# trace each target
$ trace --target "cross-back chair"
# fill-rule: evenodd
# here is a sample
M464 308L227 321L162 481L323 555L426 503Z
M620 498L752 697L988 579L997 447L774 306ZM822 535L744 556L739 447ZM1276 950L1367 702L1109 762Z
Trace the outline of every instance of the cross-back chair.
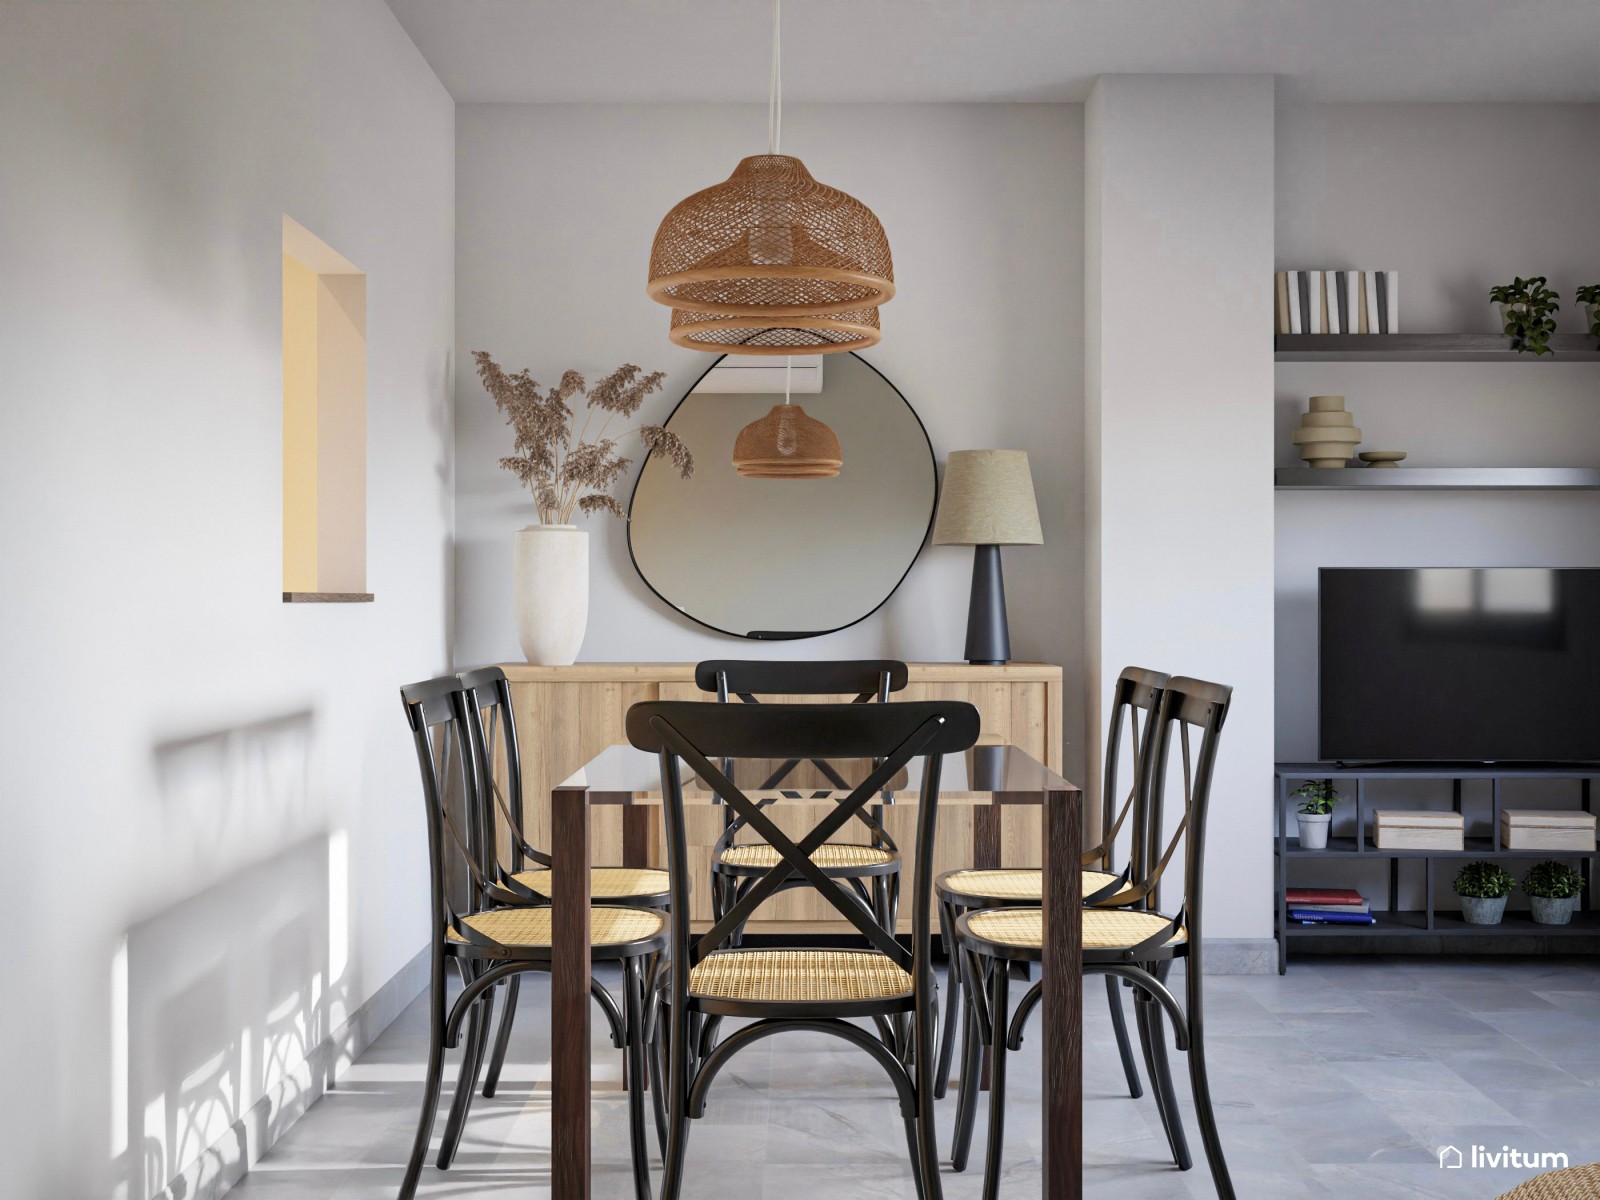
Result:
M1095 902L1117 891L1127 881L1132 855L1120 871L1114 867L1118 844L1126 827L1131 840L1135 827L1144 827L1134 811L1143 800L1142 775L1150 725L1168 675L1131 666L1122 671L1113 690L1101 780L1102 840L1081 855L1082 885L1086 902ZM937 1090L941 1099L947 1090L956 1042L956 1021L965 1011L961 1001L963 982L960 956L955 951L954 923L963 913L980 909L1041 903L1043 870L1034 868L968 869L943 873L936 882L943 938L948 959L943 1030L940 1043ZM1107 997L1114 1033L1130 1096L1139 1099L1143 1090L1129 1040L1118 980L1107 978ZM978 1082L976 1069L963 1069L962 1079L966 1100L957 1128L951 1156L957 1170L965 1170L972 1128L971 1114ZM977 1054L970 1023L962 1029L969 1056ZM1130 764L1126 794L1122 790L1124 757Z
M1234 1192L1216 1126L1204 1053L1202 938L1205 833L1216 754L1231 699L1231 687L1179 676L1166 682L1151 728L1145 766L1145 804L1135 806L1134 852L1127 875L1115 890L1086 906L1082 912L1084 972L1128 981L1150 1011L1148 1040L1164 1049L1161 1013L1172 1020L1176 1049L1186 1052L1202 1142L1219 1198L1233 1200ZM980 1037L994 1052L983 1197L992 1200L998 1193L1004 1124L1004 1095L1007 1053L1020 1047L1024 1025L1043 994L1037 983L1011 1012L1009 962L1040 960L1043 930L1041 908L983 908L960 916L955 931L966 958ZM1183 900L1171 915L1158 907L1163 878L1181 848L1184 871ZM1152 1086L1170 1139L1176 1126L1176 1104L1169 1077L1151 1061ZM1173 832L1166 834L1164 803L1169 781L1169 762L1176 747L1183 767L1180 804ZM1185 1002L1181 1004L1164 982L1173 961L1185 961ZM1190 1167L1186 1151L1179 1168Z
M466 697L469 732L477 754L479 778L494 803L486 812L489 823L486 845L491 853L487 875L494 885L498 904L548 906L552 892L551 856L531 844L523 830L523 785L515 715L509 682L500 667L488 667L461 674L458 678ZM590 871L591 902L596 904L665 910L668 902L667 872L658 869L595 865ZM513 975L505 985L505 1001L483 1084L483 1096L492 1097L496 1091L509 1044L519 996L519 977ZM502 859L499 848L502 839L507 843L509 864Z
M709 660L697 664L695 678L700 691L716 694L720 703L761 704L760 696L854 696L853 703L887 702L892 693L905 689L910 675L906 663L896 660L803 661ZM882 927L893 933L898 920L901 867L900 851L883 825L882 804L858 812L855 819L868 830L866 843L829 842L813 851L813 863L831 878L846 880ZM712 850L711 895L714 918L719 918L778 861L773 849L762 842L738 841L749 825L744 818L724 806L725 826ZM848 789L835 766L825 761L796 758L779 760L762 784L763 790L815 787ZM808 766L821 781L804 786L794 776ZM791 877L779 891L812 886L803 877ZM731 931L730 944L741 944L742 926Z
M484 1055L497 984L531 970L549 970L551 958L550 907L501 903L509 897L495 877L494 829L474 741L468 694L455 676L408 685L400 690L420 766L426 813L430 907L429 1049L421 1115L398 1197L413 1198L437 1113L445 1050L459 1045L463 1022L467 1028L457 1083L438 1156L439 1168L449 1167L458 1147ZM665 915L644 908L596 905L591 912L591 954L596 961L620 962L624 975L624 1003L621 1008L598 981L591 987L619 1047L625 1048L630 1084L628 1095L636 1198L650 1200L651 1189L642 1097L647 1068L645 1002L652 985L646 974L668 943ZM460 974L463 988L453 1004L447 994L447 966L453 962Z
M682 1183L689 1120L703 1115L710 1086L723 1066L742 1049L777 1032L808 1031L837 1036L863 1049L881 1065L897 1092L919 1198L940 1200L930 1067L933 1061L935 990L931 962L931 868L943 755L972 747L980 730L977 710L964 702L937 701L878 705L717 705L654 701L633 706L626 717L629 742L660 757L668 864L674 911L686 911L689 888L683 773L685 766L776 852L777 858L703 934L693 935L685 921L673 924L670 968L660 994L669 1065L665 1090L670 1114L662 1200L677 1200ZM920 762L911 943L905 947L866 910L853 892L812 857L912 761ZM752 797L740 783L740 760L867 760L865 774L821 821L797 840L775 825L759 791ZM798 875L865 937L867 949L729 949L725 941L759 904ZM692 1020L709 1016L751 1019L719 1042L705 1044L693 1033ZM905 1044L899 1044L894 1019L909 1018ZM878 1036L852 1021L858 1017L876 1021Z

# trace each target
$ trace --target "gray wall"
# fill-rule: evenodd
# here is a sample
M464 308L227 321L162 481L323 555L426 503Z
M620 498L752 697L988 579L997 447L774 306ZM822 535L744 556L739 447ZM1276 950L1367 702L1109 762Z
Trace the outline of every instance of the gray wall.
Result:
M244 1148L274 1137L322 1085L309 1053L412 959L426 937L425 841L414 759L394 689L447 663L453 272L453 104L381 2L218 3L7 5L0 11L0 169L4 174L0 319L0 655L8 682L0 706L7 741L0 902L9 917L0 987L0 1194L16 1198L147 1197L186 1171L177 1193L191 1196L238 1173ZM368 272L368 578L375 604L310 606L282 604L281 218L286 211Z
M1278 131L1277 268L1393 268L1401 271L1401 329L1408 332L1492 331L1488 287L1518 275L1546 274L1562 296L1561 329L1579 328L1572 287L1600 279L1600 105L1338 105L1280 109ZM1319 566L1509 565L1600 566L1600 499L1591 493L1426 492L1415 494L1278 493L1276 506L1277 676L1277 753L1280 760L1316 757L1316 571ZM1297 464L1288 434L1311 393L1344 394L1365 437L1361 449L1404 449L1410 466L1600 464L1600 367L1587 364L1280 364L1276 374L1277 465Z
M800 156L815 176L868 202L883 222L894 250L898 295L882 309L884 341L863 355L894 382L922 417L940 460L954 448L1025 448L1031 456L1046 545L1006 551L1014 657L1061 663L1069 679L1068 770L1081 776L1083 659L1082 578L1082 109L1077 106L804 106L785 111L783 150ZM667 341L667 311L643 294L650 242L662 216L679 199L726 177L742 155L765 149L765 109L759 106L573 106L463 106L458 110L457 661L461 665L519 658L511 607L510 534L533 519L531 502L497 462L511 437L470 370L470 350L489 349L506 368L531 367L536 378L551 382L568 366L596 374L625 361L669 372L668 394L654 398L643 416L660 420L708 361ZM770 646L718 636L669 611L638 579L628 559L623 527L612 518L595 518L589 627L582 660L692 660L714 655L792 656L889 654L912 660L959 660L963 646L971 551L960 547L929 547L889 605L860 625L816 641Z
M1087 288L1088 522L1091 606L1088 628L1093 703L1103 705L1121 669L1131 665L1226 683L1235 689L1215 773L1207 854L1206 930L1216 936L1257 942L1227 969L1249 969L1270 933L1271 846L1259 824L1260 798L1269 792L1274 707L1271 653L1273 493L1264 468L1272 434L1267 406L1273 367L1267 329L1271 304L1274 84L1272 77L1195 75L1106 75L1097 82L1086 109L1090 266ZM1175 770L1166 814L1174 825L1183 811ZM1106 722L1095 716L1090 729L1097 736Z

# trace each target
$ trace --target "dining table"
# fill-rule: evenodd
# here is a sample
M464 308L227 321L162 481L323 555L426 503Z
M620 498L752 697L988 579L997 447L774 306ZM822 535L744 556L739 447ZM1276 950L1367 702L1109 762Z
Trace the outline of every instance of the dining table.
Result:
M1043 847L1042 1060L1042 1197L1046 1200L1080 1200L1082 1193L1082 936L1080 883L1083 809L1081 790L1014 745L979 745L964 753L944 756L938 808L973 807L974 826L999 828L1000 805L1036 805L1042 808ZM595 805L624 805L623 866L649 866L649 830L658 819L662 798L659 756L622 744L607 747L552 790L551 1137L552 1200L590 1200L591 1091L590 810ZM747 792L754 800L818 802L847 796L847 790L780 784ZM918 802L923 762L915 759L894 779L882 797L885 804L911 806ZM739 785L770 779L771 763L733 763ZM685 786L685 804L718 804L712 790L695 780Z

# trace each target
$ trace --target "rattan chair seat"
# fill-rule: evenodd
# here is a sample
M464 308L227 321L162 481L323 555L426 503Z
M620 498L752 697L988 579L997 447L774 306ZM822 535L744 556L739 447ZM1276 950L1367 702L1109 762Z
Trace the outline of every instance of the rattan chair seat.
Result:
M1500 1196L1497 1200L1591 1200L1600 1195L1600 1162L1557 1170L1528 1180Z
M799 949L714 951L690 971L689 990L693 996L710 999L777 1003L891 1000L911 995L912 977L884 954L872 951Z
M464 917L460 920L477 933L501 945L511 947L548 947L552 940L551 908L543 907L516 907L489 910ZM597 906L590 909L590 940L592 946L615 946L647 940L661 935L665 929L665 917L655 910ZM449 934L451 942L466 944L466 940L453 930Z
M1040 901L1042 897L1042 870L1034 868L959 870L940 878L940 891L1005 903L1020 904ZM1086 893L1097 890L1115 881L1119 877L1107 872L1086 870L1081 872L1082 889Z
M667 894L671 885L667 871L644 868L612 867L593 867L590 872L590 891L592 899L599 902L614 898L634 898ZM553 894L552 872L546 868L515 873L512 878L518 883L539 895L548 897Z
M827 843L811 853L810 860L817 866L825 869L881 866L895 861L896 856L891 852L864 845ZM775 848L763 842L728 847L719 857L718 861L729 866L765 869L777 865L782 857Z
M1082 912L1083 929L1082 942L1084 949L1106 950L1123 949L1138 945L1170 925L1170 918L1158 914L1126 910L1087 909ZM1023 948L1039 948L1043 945L1042 910L1037 908L981 910L970 914L963 920L972 934L995 944ZM1166 943L1170 946L1185 941L1184 931L1180 930Z

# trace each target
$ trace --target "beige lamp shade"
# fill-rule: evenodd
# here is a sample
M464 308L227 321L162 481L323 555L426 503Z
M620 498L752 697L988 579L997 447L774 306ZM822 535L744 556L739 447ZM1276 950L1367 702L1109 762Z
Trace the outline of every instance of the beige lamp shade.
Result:
M1027 453L1019 450L962 450L948 455L933 537L934 544L1000 545L1043 544Z

